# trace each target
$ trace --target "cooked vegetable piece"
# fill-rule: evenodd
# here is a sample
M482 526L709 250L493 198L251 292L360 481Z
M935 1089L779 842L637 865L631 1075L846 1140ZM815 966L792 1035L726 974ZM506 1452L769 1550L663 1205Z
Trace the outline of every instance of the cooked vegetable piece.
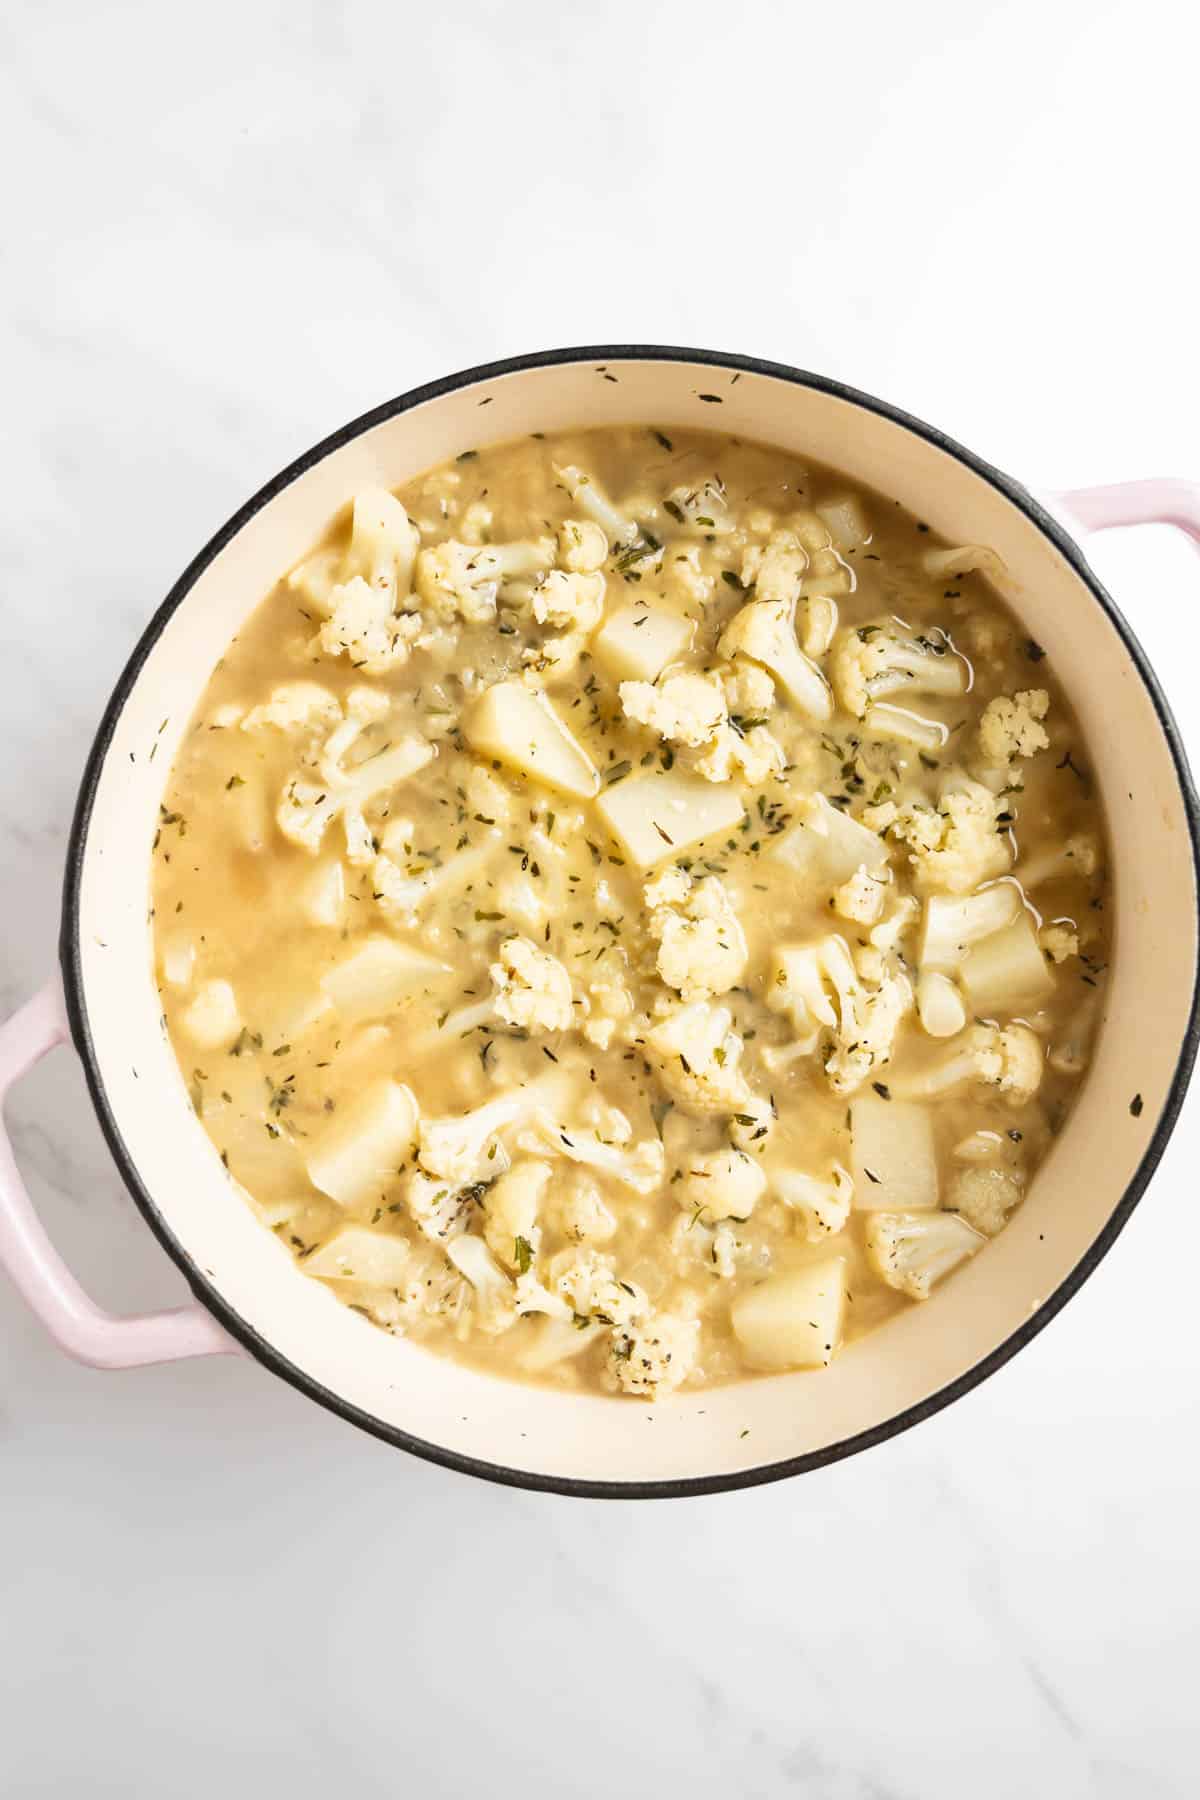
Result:
M799 807L796 824L771 842L771 853L790 867L800 879L830 888L838 886L853 877L860 866L870 873L885 869L888 863L888 847L881 837L829 802L823 794L817 793Z
M841 1257L832 1257L796 1271L772 1276L738 1296L731 1309L732 1327L752 1366L766 1370L827 1366L840 1346L845 1305L845 1263Z
M673 771L655 771L608 786L595 805L613 837L643 870L678 855L713 836L739 827L746 810L734 786L710 782Z
M854 1205L856 1209L911 1211L938 1206L938 1174L932 1118L927 1107L868 1091L857 1095L850 1106L853 1150Z
M451 972L434 958L389 936L370 937L321 979L322 990L347 1021L379 1016L393 1009L403 998L423 993L430 994Z
M592 648L596 662L617 680L655 681L667 665L685 652L692 638L694 628L686 618L651 606L630 604L613 612L596 635Z
M1039 1004L1055 989L1055 979L1040 946L1029 913L1022 911L1011 924L975 944L963 960L961 976L970 1004L977 1013L1011 1012Z
M361 1225L347 1224L341 1227L317 1249L307 1261L307 1273L325 1280L354 1281L370 1286L394 1288L406 1279L412 1253L407 1239L393 1234Z
M495 758L547 786L569 795L588 798L596 793L600 783L595 767L546 699L517 681L503 681L489 688L464 717L464 732L473 749Z
M370 1085L339 1111L307 1153L307 1172L314 1186L346 1208L382 1197L395 1180L399 1167L411 1152L417 1126L417 1105L409 1088L386 1078Z

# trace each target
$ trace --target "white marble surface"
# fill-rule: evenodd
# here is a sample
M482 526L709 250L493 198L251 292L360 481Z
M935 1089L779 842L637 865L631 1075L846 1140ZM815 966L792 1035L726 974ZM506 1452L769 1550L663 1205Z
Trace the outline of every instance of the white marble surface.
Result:
M1174 0L914 0L908 7L616 4L593 13L537 0L431 8L212 0L201 8L11 0L0 21L0 157L5 171L0 404L3 486L0 700L1 1006L9 1011L51 968L64 837L83 755L112 680L165 586L238 501L312 440L376 400L458 365L551 343L656 339L746 349L839 375L915 409L1030 481L1066 483L1200 468L1194 348L1195 43ZM0 1281L0 1787L13 1797L272 1795L809 1796L814 1800L997 1800L1017 1792L1143 1800L1196 1792L1198 1377L1196 1219L1197 1097L1137 1217L1091 1284L1018 1361L932 1423L858 1460L787 1485L727 1498L641 1507L577 1503L495 1489L408 1460L325 1415L255 1366L227 1361L103 1377L68 1364ZM20 1156L48 1225L99 1299L119 1309L170 1303L183 1289L120 1188L69 1054L39 1068L10 1106ZM1104 543L1095 559L1142 634L1195 745L1200 562L1149 529Z

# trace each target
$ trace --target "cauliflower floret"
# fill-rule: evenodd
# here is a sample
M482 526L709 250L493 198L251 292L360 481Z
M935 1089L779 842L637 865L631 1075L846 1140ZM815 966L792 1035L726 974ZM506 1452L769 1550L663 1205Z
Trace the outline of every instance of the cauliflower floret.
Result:
M743 730L751 730L755 722L762 723L775 705L776 698L774 681L765 669L744 660L735 662L720 674L722 688L729 713L739 719Z
M570 1241L578 1243L605 1243L616 1234L617 1220L607 1205L596 1179L583 1168L575 1168L557 1179L549 1201L549 1215L556 1228Z
M490 1164L478 1157L472 1160L471 1168L487 1168L487 1176L477 1180L460 1179L429 1173L419 1167L404 1178L401 1191L410 1216L424 1236L433 1242L444 1245L467 1230L475 1209L483 1198L490 1180L502 1173L507 1166L507 1158L501 1146L495 1143L489 1146L493 1159Z
M1021 1181L1016 1173L995 1167L967 1167L956 1175L946 1206L949 1211L956 1213L982 1234L993 1237L1002 1229L1010 1213L1023 1198Z
M686 903L693 886L692 878L687 871L674 865L669 865L645 884L644 899L647 909L652 912L658 909L680 906Z
M767 1006L789 1016L797 1036L796 1051L807 1055L825 1040L824 1067L829 1086L840 1095L853 1092L874 1072L890 1061L900 1024L914 1002L911 987L904 975L885 973L877 984L861 979L843 939L832 935L809 945L784 947L779 951L768 979Z
M549 682L558 680L573 671L588 647L590 633L580 630L544 638L538 646L530 646L522 652L523 676L526 685L536 688L544 688Z
M987 1239L954 1213L934 1210L916 1213L875 1213L869 1217L866 1235L867 1255L886 1284L916 1300L927 1299L934 1284L981 1248Z
M586 636L596 629L602 615L605 590L605 578L601 573L584 572L570 573L556 569L548 572L534 589L532 598L533 614L537 622L563 629L569 628Z
M926 969L919 974L917 985L917 1009L922 1028L930 1037L945 1038L954 1036L965 1027L967 1020L966 1007L962 994L952 977L940 971Z
M561 1090L561 1082L552 1075L502 1094L462 1115L421 1120L418 1132L418 1164L427 1174L459 1187L482 1177L491 1179L505 1171L507 1160L498 1160L497 1132L537 1115L542 1108L555 1105Z
M331 821L340 816L345 830L349 860L358 864L372 861L376 853L375 839L365 820L365 809L432 761L435 747L415 735L408 735L354 767L344 768L336 751L343 752L363 732L362 696L369 695L373 703L381 699L369 690L354 690L347 702L348 719L336 727L316 758L321 780L300 769L286 782L276 812L276 822L285 837L315 856Z
M1003 766L1018 758L1027 758L1048 747L1049 737L1041 722L1047 715L1050 703L1048 691L1039 689L1019 692L1012 697L999 696L992 700L985 709L979 723L978 741L982 756L989 765Z
M772 777L781 775L786 765L786 756L782 747L769 731L762 727L753 727L743 733L731 724L722 727L711 747L690 756L690 767L708 781L721 782L739 779L749 786L759 786Z
M503 1265L522 1274L528 1271L540 1244L539 1213L552 1172L550 1163L531 1159L516 1161L488 1190L484 1198L484 1237L490 1249Z
M668 591L677 599L701 606L706 605L712 598L715 578L702 572L700 545L690 545L685 548L675 545L664 556L663 573Z
M601 569L609 554L608 538L602 527L593 521L566 520L560 525L558 535L558 554L561 567L573 573L590 573Z
M870 624L845 631L835 644L830 663L831 678L840 706L860 719L872 703L899 692L960 696L966 689L967 667L952 651L947 640L903 639L890 625Z
M1013 1106L1026 1104L1040 1087L1043 1070L1043 1052L1040 1040L1030 1028L1016 1024L1003 1029L993 1025L975 1024L948 1042L945 1058L898 1083L892 1082L893 1090L900 1098L926 1098L938 1096L973 1082L990 1087Z
M880 836L885 835L899 816L899 808L895 802L889 799L884 799L863 807L857 815L857 822Z
M766 545L748 550L743 563L741 578L744 586L754 585L757 601L793 603L799 598L801 585L809 560L808 554L795 532L783 529L773 532Z
M331 615L318 631L317 646L330 657L345 655L354 667L370 675L384 675L405 664L421 631L421 617L416 611L395 613L393 593L387 588L374 587L359 575L330 591Z
M496 1013L507 1023L534 1033L562 1031L570 1028L573 1020L573 999L569 973L559 961L526 938L512 936L500 946L499 961L491 965L489 972L496 991Z
M862 864L851 878L833 891L833 910L848 920L866 925L873 925L880 919L888 884L871 875Z
M739 655L765 667L796 706L817 722L824 723L832 716L833 704L828 685L818 667L801 651L795 632L796 602L784 600L755 600L742 607L726 627L718 643L718 652L729 660Z
M315 726L333 727L341 720L342 710L337 697L328 689L310 681L297 681L282 684L272 689L268 701L253 708L241 719L241 729L249 732L269 726L287 732Z
M603 529L608 539L615 544L630 545L639 537L639 528L636 522L619 511L605 492L588 473L574 465L554 465L555 476L584 513Z
M728 991L741 980L749 956L745 935L724 885L715 876L702 880L671 905L655 904L654 899L666 883L670 892L677 892L678 882L668 881L671 875L689 881L682 871L673 870L646 886L649 933L659 941L656 966L661 979L687 1000L706 998Z
M434 620L450 624L456 617L472 623L485 623L495 616L498 593L503 581L544 574L554 562L555 546L550 538L494 546L479 546L451 540L421 550L416 558L415 583L418 594Z
M700 1321L684 1319L667 1313L656 1313L634 1325L615 1329L607 1367L608 1376L623 1393L653 1401L677 1389L692 1371L699 1348Z
M902 806L892 829L895 838L909 845L914 884L921 891L939 890L962 895L1008 871L1012 862L1008 837L997 817L1006 805L981 784L957 776L948 781L936 810L913 801Z
M448 540L442 544L421 550L416 560L416 589L434 618L446 623L459 616L468 622L481 623L494 616L501 575L499 559L489 547Z
M875 925L868 935L870 944L886 953L895 952L902 938L914 927L920 912L920 905L912 896L903 896L888 915Z
M763 1103L757 1101L739 1067L744 1045L741 1038L731 1030L732 1018L729 1008L698 1000L671 1013L646 1034L646 1046L658 1062L662 1084L683 1110L699 1117L742 1114L753 1120L756 1103L761 1112Z
M445 1255L471 1286L473 1293L472 1322L487 1335L497 1335L513 1326L517 1315L515 1289L509 1277L497 1264L485 1242L473 1234L465 1233L445 1244Z
M661 737L682 746L697 748L710 744L729 719L724 695L714 681L697 674L682 674L668 677L658 686L643 681L623 681L619 687L619 697L626 717L651 729Z
M822 1179L795 1169L776 1169L771 1178L772 1193L796 1214L808 1242L819 1242L841 1231L847 1223L854 1194L853 1179L840 1164L833 1163L828 1178Z
M781 746L761 725L743 732L730 724L724 691L712 678L693 674L669 676L659 685L635 681L621 682L619 692L625 715L651 729L666 740L681 746L687 752L690 769L709 781L720 782L739 777L754 786L783 771L786 759Z
M682 1170L681 1179L674 1184L673 1192L680 1207L695 1214L707 1225L730 1218L743 1220L749 1217L766 1188L767 1180L760 1166L741 1150L724 1149L709 1155L696 1157Z
M1079 954L1080 945L1078 932L1074 927L1065 923L1054 922L1043 927L1038 933L1039 943L1043 951L1054 963L1059 964Z
M586 1041L603 1050L609 1049L615 1037L622 1033L634 1013L634 1001L623 981L600 979L589 983L584 996L586 1011L579 1028Z
M714 475L693 486L679 486L665 499L665 508L677 525L703 536L726 535L735 529L735 520L729 512L725 487L719 475Z
M1050 880L1076 875L1088 878L1094 876L1100 866L1101 856L1100 845L1095 836L1089 833L1078 833L1069 837L1063 842L1051 845L1038 855L1022 859L1019 866L1019 874L1022 885L1030 891Z
M575 1317L610 1326L631 1326L648 1315L649 1305L646 1295L637 1285L617 1279L612 1258L587 1247L579 1250L559 1252L550 1262L550 1287L571 1306Z
M665 1154L662 1143L654 1137L636 1143L616 1142L593 1130L553 1122L547 1117L541 1117L520 1138L521 1147L539 1154L555 1153L579 1164L597 1169L643 1195L655 1192L662 1184L665 1174Z

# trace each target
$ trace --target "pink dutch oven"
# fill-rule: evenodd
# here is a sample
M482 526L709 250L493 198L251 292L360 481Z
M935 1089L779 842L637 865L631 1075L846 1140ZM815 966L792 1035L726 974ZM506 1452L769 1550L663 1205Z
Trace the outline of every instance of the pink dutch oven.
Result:
M82 1290L38 1223L6 1138L0 1135L0 1258L14 1284L68 1355L106 1370L211 1354L250 1354L327 1408L393 1444L453 1468L520 1485L595 1496L684 1495L745 1486L813 1469L898 1433L967 1392L1031 1340L1069 1299L1112 1245L1152 1176L1178 1115L1197 1050L1198 805L1177 729L1139 644L1088 566L1078 540L1090 531L1154 520L1170 523L1200 542L1200 487L1166 479L1084 490L1043 502L938 431L865 394L786 366L698 350L628 346L553 351L468 370L388 402L320 443L252 498L191 563L148 625L110 699L84 773L67 855L59 975L0 1029L0 1098L43 1054L69 1041L81 1059L102 1129L131 1195L196 1296L180 1310L119 1319L101 1311ZM627 423L718 428L818 458L895 498L951 541L993 545L1011 572L1007 598L1066 684L1080 717L1108 812L1116 896L1116 939L1106 1017L1083 1093L1026 1203L1003 1235L938 1294L847 1349L829 1371L774 1376L674 1398L657 1408L499 1381L378 1331L304 1275L238 1196L194 1114L160 1022L147 921L151 843L170 762L213 666L250 611L361 485L395 486L464 449L530 432Z

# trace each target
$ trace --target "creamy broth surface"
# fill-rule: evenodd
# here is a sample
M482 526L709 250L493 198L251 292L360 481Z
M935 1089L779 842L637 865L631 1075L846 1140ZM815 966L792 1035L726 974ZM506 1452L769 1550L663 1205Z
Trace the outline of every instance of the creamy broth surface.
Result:
M783 451L715 435L632 427L524 440L464 455L398 491L358 494L323 544L262 601L215 671L170 776L152 859L155 956L166 1024L194 1104L232 1179L303 1272L378 1326L507 1376L648 1399L764 1371L825 1366L842 1343L932 1296L1020 1207L1084 1075L1103 996L1111 921L1101 809L1081 736L1054 669L999 598L1005 573L986 546L949 546L892 502Z

